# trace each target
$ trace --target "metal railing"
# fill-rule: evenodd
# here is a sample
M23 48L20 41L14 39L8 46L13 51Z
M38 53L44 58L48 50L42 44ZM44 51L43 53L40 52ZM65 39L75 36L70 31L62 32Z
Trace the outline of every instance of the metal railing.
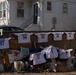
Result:
M26 28L31 24L33 23L33 17L30 18L25 22L21 25L19 26L21 29L25 29Z

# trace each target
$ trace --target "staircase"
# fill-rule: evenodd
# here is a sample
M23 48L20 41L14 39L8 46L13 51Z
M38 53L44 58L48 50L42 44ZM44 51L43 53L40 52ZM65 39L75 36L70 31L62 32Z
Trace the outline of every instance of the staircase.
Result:
M26 28L31 24L33 23L33 17L30 18L25 22L21 25L19 26L21 29L25 29Z
M27 31L40 31L40 25L36 24L33 24L33 17L30 18L25 22L21 25L19 27L24 30Z
M36 24L32 24L23 30L28 31L41 31L41 30L40 27L41 29L40 25Z

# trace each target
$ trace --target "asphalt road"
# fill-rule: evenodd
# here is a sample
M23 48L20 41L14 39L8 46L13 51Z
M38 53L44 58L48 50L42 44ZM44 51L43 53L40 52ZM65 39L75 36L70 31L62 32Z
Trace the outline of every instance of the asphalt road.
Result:
M0 75L76 75L76 72L61 72L55 73L49 72L51 73L46 72L42 73L19 73L16 72L12 73L0 73Z

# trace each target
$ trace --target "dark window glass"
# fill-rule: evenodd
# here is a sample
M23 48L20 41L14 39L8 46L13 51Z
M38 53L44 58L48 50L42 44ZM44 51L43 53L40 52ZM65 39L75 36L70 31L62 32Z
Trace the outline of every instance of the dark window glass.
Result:
M17 17L24 17L24 10L22 9L17 9Z
M2 3L0 3L0 19L2 16Z
M17 17L24 17L24 2L17 2Z
M3 2L3 17L6 17L6 4L7 3Z
M68 13L68 3L63 3L63 13Z
M50 11L51 11L51 2L47 2L47 10Z

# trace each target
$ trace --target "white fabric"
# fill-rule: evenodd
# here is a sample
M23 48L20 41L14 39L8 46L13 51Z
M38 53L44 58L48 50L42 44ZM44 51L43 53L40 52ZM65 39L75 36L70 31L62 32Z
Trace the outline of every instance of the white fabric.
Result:
M38 53L31 54L29 60L33 60L33 65L36 65L41 64L46 62L46 61L42 52L36 52Z
M10 38L0 38L0 49L10 48L9 47L9 42Z
M12 54L8 54L9 62L9 63L13 63L14 62L14 58Z
M57 40L62 40L62 36L64 32L54 32L52 33L54 36L54 38L55 42Z
M67 49L67 51L71 51L70 52L74 50L72 49Z
M29 43L30 41L30 35L34 34L32 33L16 33L14 34L18 36L18 42L21 43Z
M66 52L65 49L59 49L60 53L61 54Z
M74 49L69 49L67 50L63 51L65 52L61 52L63 50L60 50L60 55L60 59L67 59L71 57L71 51Z
M73 40L74 38L74 36L75 32L65 32L67 36L67 40Z
M56 48L54 46L50 46L46 48L42 51L42 52L46 54L46 57L47 59L52 58L57 58L58 57L58 53Z
M48 42L48 35L51 33L36 33L35 35L39 36L38 37L38 42Z

